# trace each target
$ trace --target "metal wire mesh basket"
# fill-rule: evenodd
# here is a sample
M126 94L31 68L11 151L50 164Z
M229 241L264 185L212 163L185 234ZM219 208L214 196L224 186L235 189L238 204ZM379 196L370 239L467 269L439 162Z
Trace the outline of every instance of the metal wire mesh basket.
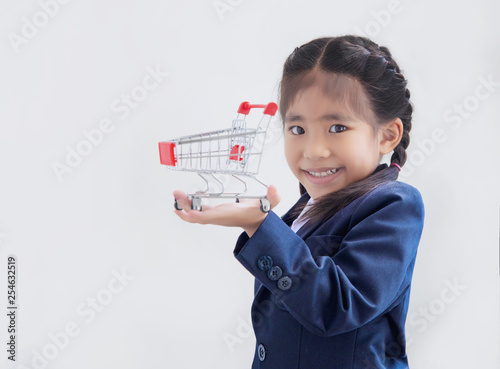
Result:
M201 198L205 197L216 198L234 198L238 203L241 198L259 198L261 203L261 210L267 213L270 209L270 203L266 196L253 196L247 195L247 183L243 177L251 178L267 188L265 184L256 178L259 169L267 131L271 120L278 108L276 104L272 102L267 104L251 104L247 102L243 102L239 105L237 118L233 120L231 128L180 137L159 142L160 163L172 170L196 172L205 182L207 188L187 195L192 199L192 209L202 210ZM243 186L243 190L239 192L227 192L223 182L215 174L229 175L238 180ZM248 128L246 119L253 108L265 108L257 128ZM209 191L210 183L215 183L219 191ZM175 207L181 210L176 200Z

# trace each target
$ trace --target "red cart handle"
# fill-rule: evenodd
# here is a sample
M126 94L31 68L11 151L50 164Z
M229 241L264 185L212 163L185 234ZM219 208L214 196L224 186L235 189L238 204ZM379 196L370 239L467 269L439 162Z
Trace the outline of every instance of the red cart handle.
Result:
M243 114L248 115L251 109L254 108L264 108L264 110L263 114L274 116L278 108L277 104L272 102L267 104L251 104L248 102L242 102L239 107L238 112L239 114Z

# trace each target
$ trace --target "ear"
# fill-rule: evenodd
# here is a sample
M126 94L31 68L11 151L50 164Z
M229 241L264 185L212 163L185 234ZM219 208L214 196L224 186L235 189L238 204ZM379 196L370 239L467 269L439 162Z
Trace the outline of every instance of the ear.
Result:
M403 132L403 124L400 118L396 118L383 125L383 127L379 129L379 151L382 156L389 153L398 145L401 140Z

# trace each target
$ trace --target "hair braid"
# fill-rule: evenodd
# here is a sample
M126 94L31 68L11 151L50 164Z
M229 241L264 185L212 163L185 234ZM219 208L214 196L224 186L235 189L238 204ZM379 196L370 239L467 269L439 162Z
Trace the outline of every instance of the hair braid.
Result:
M406 150L408 148L410 141L410 133L412 126L411 116L413 109L411 102L408 102L408 106L406 110L407 113L405 118L401 118L403 125L403 132L401 140L395 148L393 153L391 157L391 163L395 163L400 165L402 167L406 162L407 157ZM410 94L409 89L407 91L408 98Z
M364 40L363 47L370 52L371 59L374 63L378 62L379 66L377 69L367 65L366 70L370 71L370 81L374 86L380 83L385 79L391 79L395 87L394 89L395 93L390 95L390 99L399 101L401 107L395 116L400 118L403 124L403 128L402 137L399 143L395 148L390 160L392 163L396 163L402 167L405 163L407 158L406 150L410 142L410 133L412 126L412 120L413 106L410 100L411 93L407 86L407 81L403 75L397 63L393 58L391 53L387 47L383 46L378 46L370 40ZM388 119L394 118L386 114L391 109L386 109L386 104L375 104L374 109L379 111L378 113L380 117Z

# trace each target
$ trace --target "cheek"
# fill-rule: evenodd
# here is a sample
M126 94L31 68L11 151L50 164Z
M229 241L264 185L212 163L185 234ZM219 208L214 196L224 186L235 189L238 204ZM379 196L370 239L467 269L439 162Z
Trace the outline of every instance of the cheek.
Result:
M365 131L359 131L349 137L349 142L344 146L349 147L350 153L359 156L371 156L374 152L378 152L378 142L368 127Z
M297 167L299 163L300 157L300 152L298 149L297 145L292 142L288 141L288 143L285 139L284 150L285 158L290 169L295 173L297 172Z
M365 136L359 135L352 135L347 139L340 142L336 145L336 149L338 153L340 153L345 164L353 166L357 168L366 166L370 162L371 164L371 159L369 159L373 156L374 146L372 140L367 140Z
M290 165L292 160L293 154L293 150L292 152L291 146L287 140L285 140L284 147L284 152L287 163Z

